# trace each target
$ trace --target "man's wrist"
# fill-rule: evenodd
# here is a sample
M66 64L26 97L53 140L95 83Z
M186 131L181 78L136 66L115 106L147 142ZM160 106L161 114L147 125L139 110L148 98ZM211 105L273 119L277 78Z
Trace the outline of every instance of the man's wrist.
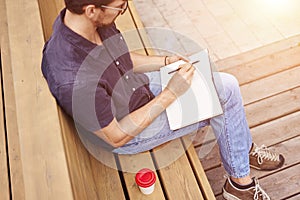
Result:
M172 102L177 99L177 97L175 93L171 90L169 89L171 88L166 87L162 92L163 96L165 96L168 100L168 101Z
M169 60L169 56L164 56L164 66L168 65L169 64L170 64Z

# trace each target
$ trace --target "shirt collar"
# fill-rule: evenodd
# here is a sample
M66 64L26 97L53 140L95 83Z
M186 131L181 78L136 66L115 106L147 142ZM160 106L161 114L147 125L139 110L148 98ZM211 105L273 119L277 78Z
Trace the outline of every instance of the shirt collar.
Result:
M60 13L60 14L57 18L53 26L54 34L60 34L69 41L69 42L78 47L84 51L88 54L95 48L98 46L80 35L73 31L63 23L66 11L66 8L64 8Z

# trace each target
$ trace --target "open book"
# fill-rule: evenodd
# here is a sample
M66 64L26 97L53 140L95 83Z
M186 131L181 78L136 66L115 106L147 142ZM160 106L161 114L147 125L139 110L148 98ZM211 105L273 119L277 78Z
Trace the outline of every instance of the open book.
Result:
M175 130L192 124L200 121L214 117L223 113L222 109L216 90L213 80L209 57L207 50L203 50L189 57L190 63L197 61L201 61L194 64L196 70L195 70L191 86L187 91L170 105L166 110L168 118L169 123L171 130ZM168 73L178 68L180 64L186 63L184 61L179 61L166 66L160 69L162 89L163 89L167 86L168 82L175 73Z

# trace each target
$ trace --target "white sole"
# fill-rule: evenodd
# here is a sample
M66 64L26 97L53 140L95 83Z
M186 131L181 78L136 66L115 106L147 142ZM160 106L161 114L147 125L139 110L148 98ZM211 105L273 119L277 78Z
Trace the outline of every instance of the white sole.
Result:
M261 168L255 166L250 164L249 166L254 169L261 170Z
M227 200L242 200L234 196L229 193L223 188L223 195L222 193L224 199L225 198Z

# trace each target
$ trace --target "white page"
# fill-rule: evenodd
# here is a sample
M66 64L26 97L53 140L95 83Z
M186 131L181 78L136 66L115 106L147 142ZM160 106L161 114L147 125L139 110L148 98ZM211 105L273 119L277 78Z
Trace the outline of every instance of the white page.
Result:
M169 106L166 110L171 130L175 130L188 125L219 115L223 113L214 84L212 79L212 75L209 58L207 50L202 51L193 55L189 58L191 63L197 60L201 61L193 65L196 67L191 86L187 91ZM160 69L162 88L163 89L167 86L168 82L175 73L168 74L168 72L178 68L179 65L185 63L184 61L179 61L166 66Z

